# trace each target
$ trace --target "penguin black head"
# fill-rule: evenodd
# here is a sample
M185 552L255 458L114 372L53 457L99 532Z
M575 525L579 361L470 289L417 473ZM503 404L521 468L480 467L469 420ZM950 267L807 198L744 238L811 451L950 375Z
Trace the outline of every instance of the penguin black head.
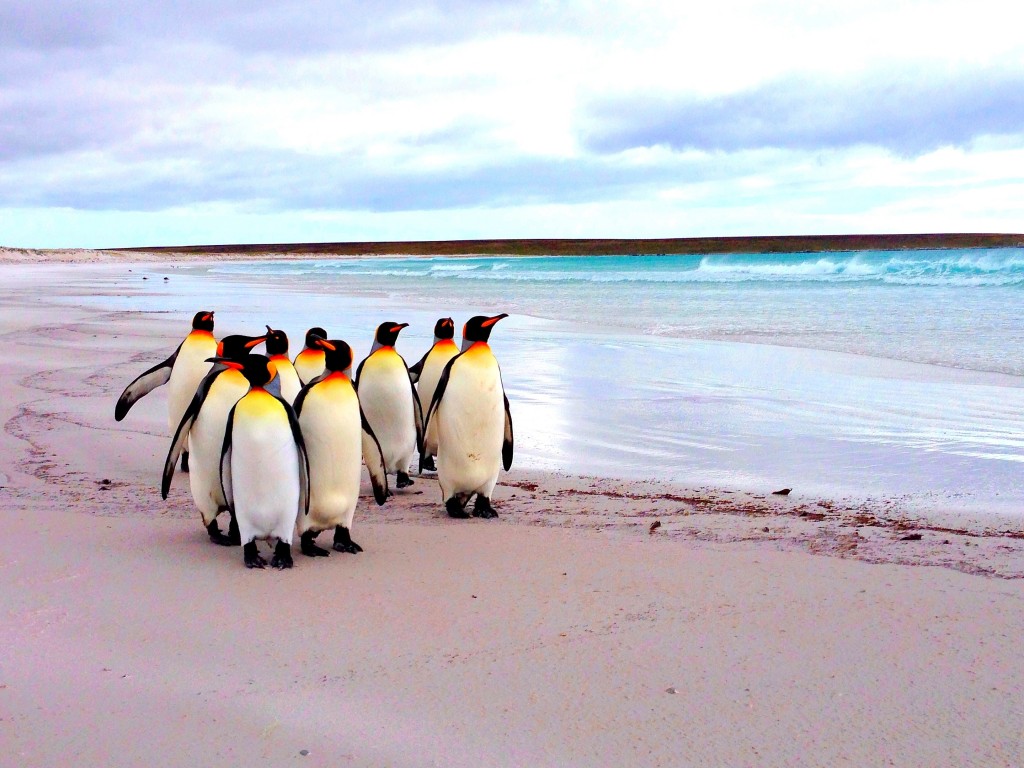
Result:
M455 327L454 322L452 318L441 318L436 322L434 332L435 340L451 339L454 337Z
M317 348L313 340L317 337L323 339L327 337L327 334L326 330L320 327L312 327L307 330L305 338L305 346L308 348Z
M504 313L493 317L479 316L472 317L464 326L463 335L464 342L468 343L487 342L494 324L509 316Z
M265 355L246 353L234 358L219 356L208 359L209 362L219 363L229 368L240 371L252 387L264 387L273 377L269 365L269 360Z
M241 335L230 335L223 338L219 343L217 349L217 357L222 358L239 359L249 353L253 348L266 341L267 337L265 336L254 337Z
M351 348L345 341L339 340L318 339L314 340L317 348L323 349L325 353L325 370L332 372L346 372L352 367L353 357Z
M408 323L397 324L393 322L386 322L379 325L375 334L375 340L380 346L387 347L393 347L397 340L399 334L403 328L408 327Z
M286 355L288 352L289 342L286 333L282 330L276 330L267 325L267 329L266 344L265 348L268 355Z
M214 311L200 311L195 314L192 323L193 330L202 330L212 332L214 328Z

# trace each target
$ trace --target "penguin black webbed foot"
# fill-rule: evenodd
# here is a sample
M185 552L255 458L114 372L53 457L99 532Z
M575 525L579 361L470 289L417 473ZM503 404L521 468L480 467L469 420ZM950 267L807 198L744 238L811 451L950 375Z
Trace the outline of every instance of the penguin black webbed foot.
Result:
M464 506L457 497L451 497L445 503L446 511L450 517L458 519L468 519L471 515L465 510Z
M485 519L493 519L498 517L498 514L491 504L489 498L478 495L474 505L473 516Z
M413 485L413 481L406 472L399 471L397 473L396 484L396 488L401 489Z
M340 552L355 554L363 551L363 548L351 539L350 531L345 527L338 525L335 530L333 550Z
M237 545L236 542L233 542L230 536L221 532L216 519L207 526L207 530L210 540L215 544L223 546L230 546Z
M252 541L247 544L243 547L243 557L246 568L254 568L263 569L267 564L265 559L259 554L256 542Z
M420 458L420 474L425 471L436 472L436 465L433 456L427 455Z
M275 548L275 552L270 564L274 569L289 569L293 567L293 559L291 553L291 545L279 540Z
M318 532L308 531L303 533L300 539L300 551L305 555L311 557L327 557L331 553L326 549L320 547L315 544L315 538Z

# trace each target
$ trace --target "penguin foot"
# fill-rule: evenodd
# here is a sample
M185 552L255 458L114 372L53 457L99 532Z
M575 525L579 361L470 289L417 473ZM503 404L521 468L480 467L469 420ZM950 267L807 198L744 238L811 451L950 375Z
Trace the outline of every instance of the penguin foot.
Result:
M291 553L291 544L279 540L275 548L275 552L270 564L272 568L281 569L288 569L293 567L293 559Z
M183 451L181 455L180 467L182 472L187 473L189 472L189 451Z
M474 505L473 516L486 519L498 518L498 514L491 504L489 498L483 496L478 494Z
M318 532L308 531L301 535L300 540L300 549L303 554L310 557L315 557L319 556L324 557L329 556L329 551L315 544L315 539Z
M468 519L471 515L465 510L464 506L457 497L451 497L445 503L445 505L448 515L453 518L460 519Z
M412 485L413 481L407 473L402 471L397 471L396 488L401 489Z
M437 472L434 457L430 455L421 457L420 464L420 471L421 475L425 471Z
M256 542L253 541L243 546L243 551L244 563L247 568L257 568L261 569L265 567L267 563L263 557L259 555Z
M222 533L219 529L218 523L215 519L206 527L210 540L215 544L225 546L231 546L235 545L230 536Z
M336 525L333 548L335 551L347 553L356 554L363 551L363 548L352 540L349 529Z

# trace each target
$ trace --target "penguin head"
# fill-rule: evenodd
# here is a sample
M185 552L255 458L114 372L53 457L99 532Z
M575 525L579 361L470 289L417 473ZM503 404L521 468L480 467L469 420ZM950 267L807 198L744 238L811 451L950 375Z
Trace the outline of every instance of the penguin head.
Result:
M239 359L249 353L253 348L266 341L267 336L254 337L241 335L230 335L223 338L219 343L217 349L217 358Z
M328 340L319 338L315 340L316 347L325 351L325 370L332 372L340 372L349 375L354 357L351 348L344 340Z
M452 318L441 318L436 322L434 331L435 343L440 340L450 339L454 338L455 326Z
M268 355L284 355L288 353L289 342L286 333L282 330L276 330L267 325L267 329L266 344L265 348Z
M214 328L214 311L200 311L195 314L192 323L192 329L212 332Z
M408 323L403 323L397 324L393 322L386 322L379 325L375 334L375 346L386 347L393 347L397 340L398 336L402 329L408 326Z
M305 338L305 346L308 348L317 348L314 342L315 338L325 339L328 336L326 330L320 327L312 327L307 330Z
M463 349L468 348L471 344L481 342L487 342L494 324L509 316L503 313L492 317L482 316L473 316L465 325L463 331Z
M240 371L252 387L264 387L273 377L269 364L269 360L265 355L247 353L234 357L219 356L211 358L207 361L221 364L228 368Z

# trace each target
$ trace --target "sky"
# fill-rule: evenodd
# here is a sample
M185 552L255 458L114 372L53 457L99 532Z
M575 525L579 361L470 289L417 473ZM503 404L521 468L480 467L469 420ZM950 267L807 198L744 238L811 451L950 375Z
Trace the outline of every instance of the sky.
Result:
M902 232L1024 232L1024 45L1013 4L1000 0L861 0L855 2L720 0L715 2L454 0L450 2L315 0L6 0L0 6L0 245L18 247L102 247L187 244L550 237L663 237Z

